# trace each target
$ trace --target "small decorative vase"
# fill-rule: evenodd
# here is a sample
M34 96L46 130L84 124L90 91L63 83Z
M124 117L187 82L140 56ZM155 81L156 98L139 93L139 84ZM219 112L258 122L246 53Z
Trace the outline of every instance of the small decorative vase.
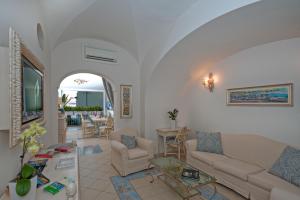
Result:
M13 200L36 200L37 183L37 176L36 176L31 179L31 189L28 194L22 197L17 194L16 191L16 183L14 182L9 183L9 187L10 199Z
M176 120L171 120L170 124L171 122L171 129L176 129L177 124L176 126Z

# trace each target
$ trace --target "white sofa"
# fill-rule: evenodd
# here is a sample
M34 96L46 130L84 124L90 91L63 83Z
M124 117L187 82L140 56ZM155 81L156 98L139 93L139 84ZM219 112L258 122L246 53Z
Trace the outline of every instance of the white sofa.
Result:
M149 160L154 157L154 146L152 141L139 137L138 131L134 129L127 128L121 129L112 133L111 136L111 163L120 174L122 176L127 176L128 174L136 172L149 168ZM121 134L133 136L136 136L137 143L137 147L133 149L128 149L125 145L121 143Z
M187 155L187 162L194 167L206 172L207 173L216 177L219 183L224 185L234 190L246 198L253 200L270 200L270 194L273 188L279 188L294 194L300 198L300 188L294 185L289 183L284 180L269 173L268 171L279 157L286 146L286 145L258 135L250 134L221 134L222 143L224 155L196 151L197 141L196 139L186 141Z
M285 190L281 189L275 187L275 188L272 189L271 194L270 200L298 200L300 199L299 195L298 195L295 193L289 192Z

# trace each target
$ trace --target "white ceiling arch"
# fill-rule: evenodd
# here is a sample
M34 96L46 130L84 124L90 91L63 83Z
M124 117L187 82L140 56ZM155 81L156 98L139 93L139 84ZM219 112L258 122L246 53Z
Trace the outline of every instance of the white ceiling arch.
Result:
M56 45L60 43L71 39L82 38L90 38L103 40L117 45L125 49L129 52L136 58L138 57L138 54L136 41L135 30L132 18L132 14L130 5L127 0L111 0L107 1L101 0L97 0L86 9L76 16L68 25L58 39Z
M42 0L40 1L42 12L44 17L46 30L47 30L47 34L51 50L52 49L54 49L57 43L57 41L65 29L72 21L76 16L85 10L97 0L46 0Z
M60 84L60 85L59 89L71 91L103 91L104 89L102 78L103 77L94 74L88 73L77 73L66 77Z
M191 73L192 67L207 67L208 63L212 65L236 53L248 48L276 41L300 37L300 25L299 21L300 17L300 1L296 0L265 0L235 10L211 21L197 29L191 33L173 47L160 61L156 66L153 72L150 76L152 82L157 82L156 77L161 74L160 70L168 68L170 70L180 70L184 73Z
M226 14L226 13L233 12L238 9L248 5L253 4L261 0L243 0L231 1L209 0L202 0L196 2L187 10L179 16L171 27L171 28L165 36L160 38L161 40L147 52L147 55L143 61L142 66L142 76L141 80L145 82L141 84L147 85L153 71L163 57L179 42L184 38L194 31L200 27L213 20Z
M125 49L129 52L143 65L143 60L149 57L152 59L150 51L163 52L161 49L168 49L164 45L176 43L181 39L178 35L173 36L174 32L179 33L176 29L176 24L182 23L189 26L181 27L183 31L181 37L183 37L196 27L200 26L203 20L210 20L227 12L255 1L256 0L235 0L222 2L215 0L211 1L207 0L144 0L111 0L107 1L103 0L42 0L41 3L46 23L50 46L53 50L61 42L77 38L91 38L104 40L115 44ZM172 42L168 40L169 35Z

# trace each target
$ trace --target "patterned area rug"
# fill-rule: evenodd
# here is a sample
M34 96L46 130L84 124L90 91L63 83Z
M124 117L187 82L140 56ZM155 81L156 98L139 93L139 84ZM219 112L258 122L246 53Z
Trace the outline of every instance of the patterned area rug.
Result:
M134 187L130 182L132 180L143 178L146 176L155 175L159 173L158 171L154 169L149 169L151 170L146 170L132 174L129 175L125 177L118 176L114 176L110 178L114 187L120 199L121 200L142 200L142 199L136 191ZM208 186L205 186L198 189L199 191L205 199L210 200L227 200L229 199L219 193L218 192L214 194L214 192L212 188Z
M82 156L91 155L98 154L102 152L103 152L99 144L95 145L90 145L82 147L79 147L79 155Z

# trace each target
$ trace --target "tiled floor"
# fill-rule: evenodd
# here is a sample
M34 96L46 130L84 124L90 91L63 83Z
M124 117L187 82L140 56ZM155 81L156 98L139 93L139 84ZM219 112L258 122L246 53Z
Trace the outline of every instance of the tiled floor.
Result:
M80 172L81 200L118 200L119 198L115 191L110 179L111 176L119 175L110 164L110 145L108 140L102 139L94 138L92 139L82 139L77 142L79 146L92 145L99 144L104 152L98 154L85 156L81 156L79 160ZM144 200L180 200L179 196L175 193L167 186L163 183L157 179L152 185L150 182L150 177L145 177L145 178L133 180L131 182L140 196ZM245 199L228 189L220 186L219 185L217 190L231 200L245 200ZM196 197L191 200L201 199L198 197Z
M67 139L66 137L67 142L71 142L72 140L76 140L80 138L83 138L82 131L81 132L81 127L79 126L71 126L73 127L68 127L67 130Z

